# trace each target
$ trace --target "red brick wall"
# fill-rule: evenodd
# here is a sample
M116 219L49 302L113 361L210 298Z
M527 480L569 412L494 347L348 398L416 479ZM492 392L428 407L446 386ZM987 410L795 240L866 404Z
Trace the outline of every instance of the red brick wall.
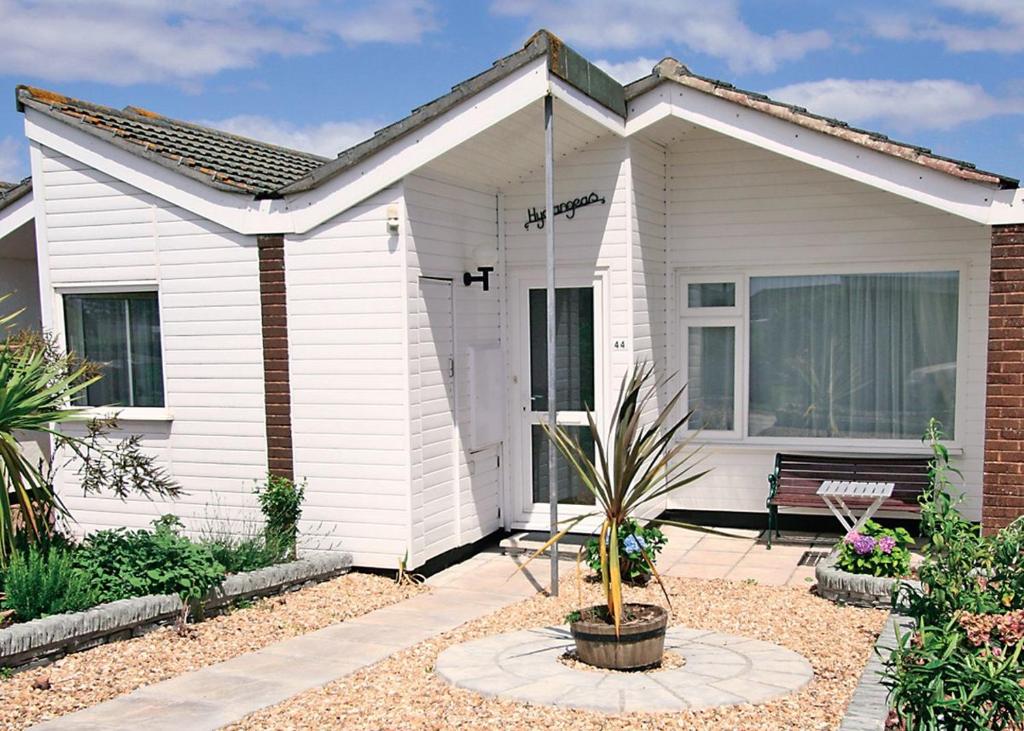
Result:
M273 474L294 480L291 420L287 320L284 255L284 239L282 235L262 235L257 237L259 261L265 392L265 407L268 453L268 469Z
M1006 525L1014 518L1024 513L1024 225L992 226L986 415L982 522L987 533Z

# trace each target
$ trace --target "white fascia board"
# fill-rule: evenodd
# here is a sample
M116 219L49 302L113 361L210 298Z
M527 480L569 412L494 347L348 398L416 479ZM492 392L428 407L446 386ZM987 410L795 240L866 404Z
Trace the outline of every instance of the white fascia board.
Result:
M33 200L35 192L29 192L14 203L0 210L0 239L4 238L23 225L33 219L35 212Z
M386 188L441 155L546 95L548 88L547 57L542 57L462 102L435 119L381 149L356 165L310 191L287 198L286 207L294 220L296 233L305 233L379 191Z
M636 134L659 120L672 116L804 163L970 220L984 224L1024 221L1024 208L1017 190L1000 190L992 186L968 181L844 140L821 133L705 93L667 81L629 102L630 115L626 125L628 135Z
M999 191L1000 195L996 196L991 209L990 225L1024 224L1024 189L1018 189L1013 190Z
M624 119L612 111L557 77L552 77L550 84L551 95L563 102L576 111L621 137L626 134L626 124Z
M25 133L30 140L76 160L128 184L241 234L278 233L291 233L292 225L289 214L281 209L280 201L256 200L249 194L235 194L213 188L108 143L101 139L30 108L25 108Z

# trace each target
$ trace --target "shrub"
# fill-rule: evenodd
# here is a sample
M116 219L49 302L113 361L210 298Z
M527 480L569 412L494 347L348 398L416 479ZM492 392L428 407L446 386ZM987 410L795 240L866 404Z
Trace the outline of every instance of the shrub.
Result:
M98 603L87 576L73 567L71 556L66 550L55 548L45 551L33 547L25 551L12 554L5 581L6 596L3 602L4 608L14 610L18 621L27 621L50 615L83 610Z
M1024 522L1019 521L993 536L982 536L978 527L966 520L958 512L950 491L948 453L941 444L941 426L933 420L926 435L933 449L931 494L922 497L922 528L924 561L919 569L920 592L904 585L899 601L916 621L916 629L898 635L898 642L886 664L883 682L889 689L897 729L1016 729L1024 725L1024 668L1020 662L1024 641Z
M267 545L283 547L294 559L296 550L298 523L301 516L305 490L305 485L296 485L292 480L278 475L268 474L265 484L256 488L256 495L266 522L265 532Z
M868 520L860 532L851 532L840 542L837 565L841 570L857 574L866 574L878 577L902 577L909 575L911 554L909 548L914 541L904 528L889 529L883 527L874 521Z
M651 570L641 551L645 551L653 563L668 540L657 526L649 525L641 528L636 520L628 519L623 522L618 534L619 544L620 568L623 580L633 583L644 583L650 578ZM585 560L592 570L599 574L601 570L601 558L597 538L590 538L585 547Z
M219 534L214 536L204 537L199 544L208 548L215 560L223 566L227 574L234 574L264 568L281 562L288 554L290 546L282 545L278 539L265 535L244 535L240 537L227 534Z
M224 566L217 561L208 547L197 544L180 534L181 523L172 515L153 521L154 531L117 529L96 532L88 536L74 556L74 564L89 577L101 602L154 594L177 594L184 600L196 600L222 581L225 573Z

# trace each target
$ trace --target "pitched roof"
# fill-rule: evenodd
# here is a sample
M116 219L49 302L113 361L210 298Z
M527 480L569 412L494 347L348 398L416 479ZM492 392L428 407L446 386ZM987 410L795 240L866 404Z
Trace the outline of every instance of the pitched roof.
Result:
M29 107L112 143L121 148L183 173L210 186L231 192L252 194L258 197L270 196L277 190L325 163L327 158L258 141L195 124L169 118L141 108L130 106L120 110L75 99L53 92L28 86L18 86L16 94L19 111Z
M408 116L378 131L370 138L340 153L337 158L282 188L278 193L289 194L312 189L352 167L384 147L418 129L466 99L496 83L530 62L547 56L549 71L625 119L627 113L623 87L605 72L590 62L547 30L541 29L528 39L523 48L494 62L491 68L452 87L450 92L414 109Z
M815 131L823 133L969 181L995 185L1001 188L1018 188L1019 180L1005 175L980 170L972 163L936 154L927 148L893 140L884 134L854 127L841 120L812 113L805 108L774 100L763 94L740 89L727 82L695 74L677 60L669 57L659 62L650 75L627 85L624 90L627 100L637 97L663 81L670 81L770 115Z
M738 89L730 83L692 73L686 66L671 57L660 61L650 75L624 87L548 31L540 30L519 50L496 61L491 68L452 87L448 93L413 110L408 116L376 132L373 136L330 159L261 142L166 117L133 106L118 110L72 99L53 92L26 86L17 87L18 111L27 106L68 123L131 152L178 171L215 188L262 197L279 197L312 189L357 164L536 59L547 57L548 71L623 118L627 117L626 102L667 80L814 130L972 182L1017 189L1018 179L977 169L972 163L935 154L926 148L892 140L882 134L854 127L842 121L809 112L804 108L773 100L762 94Z
M12 183L0 182L0 211L19 200L26 195L32 190L32 181L30 177L24 179L18 183Z

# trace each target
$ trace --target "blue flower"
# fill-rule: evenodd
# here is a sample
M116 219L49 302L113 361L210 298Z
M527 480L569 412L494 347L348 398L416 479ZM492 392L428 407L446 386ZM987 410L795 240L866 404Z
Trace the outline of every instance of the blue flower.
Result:
M625 538L624 542L624 546L627 552L632 553L636 553L640 551L640 547L637 540L636 536L630 535Z
M637 534L635 537L640 546L641 549L646 550L648 546L645 540L641 535Z

